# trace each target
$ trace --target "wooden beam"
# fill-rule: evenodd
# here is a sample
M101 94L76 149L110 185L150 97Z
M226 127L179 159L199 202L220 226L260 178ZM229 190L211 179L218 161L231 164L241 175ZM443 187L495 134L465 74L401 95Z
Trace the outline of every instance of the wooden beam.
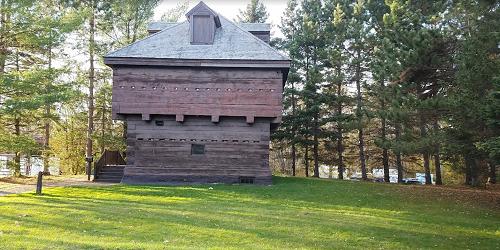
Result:
M142 113L142 120L145 121L149 121L150 119L150 114L144 113Z
M253 124L255 121L255 117L253 116L246 116L246 122L249 124Z
M176 117L176 121L178 122L182 122L180 123L184 122L184 115L180 114L177 114Z
M212 115L211 117L211 121L214 123L218 123L220 118L218 115Z

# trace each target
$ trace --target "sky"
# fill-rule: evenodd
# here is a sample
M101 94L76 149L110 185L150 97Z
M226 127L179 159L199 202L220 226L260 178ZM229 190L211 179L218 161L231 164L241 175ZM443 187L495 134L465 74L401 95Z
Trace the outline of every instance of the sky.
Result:
M221 15L231 20L235 19L239 13L239 9L245 9L246 5L251 1L249 0L203 0L209 7ZM272 24L272 36L281 36L278 26L280 24L282 15L286 8L287 0L261 0L266 7L270 15L269 16L268 22ZM163 0L155 10L155 14L154 19L159 20L163 13L168 9L174 8L181 1L177 0ZM199 3L199 0L190 0L190 6L188 10L195 6L195 5Z

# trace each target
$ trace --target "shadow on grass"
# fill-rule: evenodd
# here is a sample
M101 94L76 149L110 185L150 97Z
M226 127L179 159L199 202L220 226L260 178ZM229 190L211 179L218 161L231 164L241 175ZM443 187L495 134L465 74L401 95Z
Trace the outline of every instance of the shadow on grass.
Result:
M448 211L441 211L439 204L419 204L387 195L388 187L375 188L367 184L310 180L294 178L275 178L273 186L226 185L176 186L127 186L48 188L43 196L25 194L1 199L0 214L0 228L7 243L15 244L21 241L28 245L47 241L47 246L61 244L70 248L156 248L165 246L165 238L173 247L218 248L242 246L248 248L394 248L454 248L467 246L471 248L499 246L499 241L495 236L495 226L485 224L498 217L482 217L472 214L467 216L447 215ZM70 238L57 238L60 233ZM35 234L42 230L45 234Z

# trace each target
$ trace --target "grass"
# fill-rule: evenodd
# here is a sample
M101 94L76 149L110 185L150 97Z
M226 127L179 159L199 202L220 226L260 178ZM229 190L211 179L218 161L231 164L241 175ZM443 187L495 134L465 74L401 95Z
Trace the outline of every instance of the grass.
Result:
M357 249L362 248L405 249L426 248L449 249L500 249L500 217L498 197L494 195L483 202L477 194L463 195L452 190L357 182L274 177L274 186L228 185L172 186L138 186L122 185L98 187L81 187L47 188L44 195L24 194L0 197L0 242L3 249L202 249L210 248L287 249Z

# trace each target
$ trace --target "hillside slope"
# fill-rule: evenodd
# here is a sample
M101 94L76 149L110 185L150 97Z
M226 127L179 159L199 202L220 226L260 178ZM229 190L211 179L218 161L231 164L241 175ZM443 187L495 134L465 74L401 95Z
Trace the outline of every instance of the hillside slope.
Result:
M500 216L497 193L480 192L476 194L474 190L463 190L342 181L274 177L274 186L227 185L177 186L138 186L122 185L98 187L65 187L44 189L45 195L22 194L0 197L0 240L3 249L107 249L111 248L134 249L192 248L197 249L213 248L284 249L296 248L307 249L348 249L371 248L397 249L422 248L455 249L500 249Z

